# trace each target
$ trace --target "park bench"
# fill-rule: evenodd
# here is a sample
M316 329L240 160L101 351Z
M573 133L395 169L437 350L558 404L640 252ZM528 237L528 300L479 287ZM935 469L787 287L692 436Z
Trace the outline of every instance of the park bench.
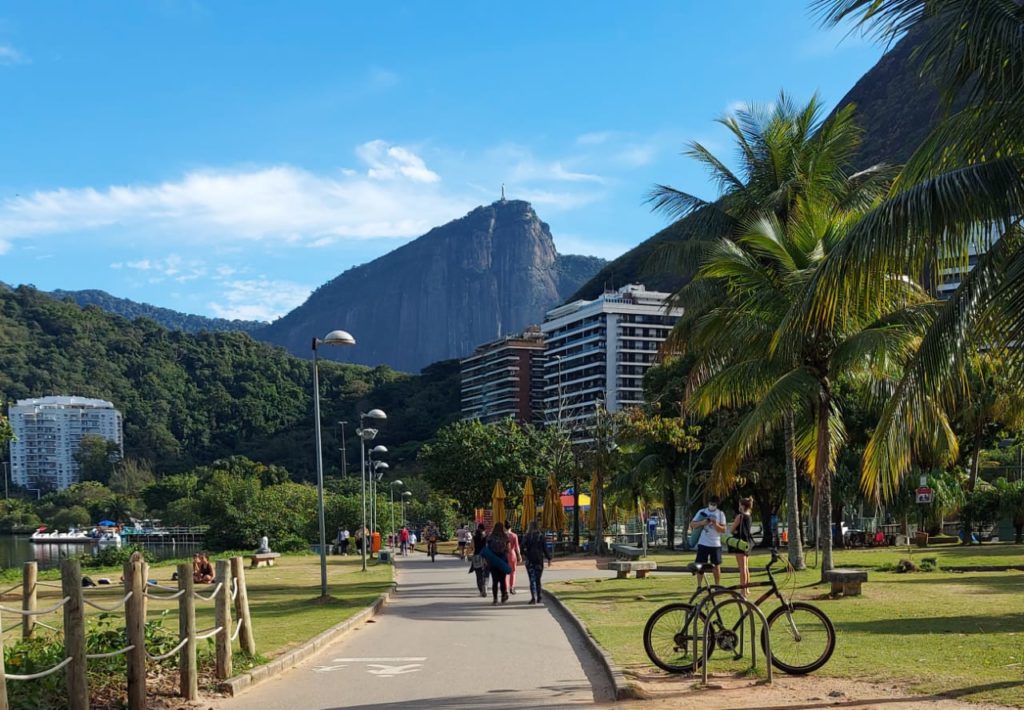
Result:
M824 580L831 582L831 596L852 596L861 594L861 585L868 580L868 573L862 570L844 569L835 569L824 572Z
M611 548L615 554L618 560L638 560L643 554L642 548L636 546L625 544L617 543L611 545Z
M265 553L253 553L248 555L251 562L250 568L257 568L264 565L273 567L275 559L281 556L280 553L272 552L267 552Z
M616 579L623 579L628 578L630 573L634 573L637 579L645 578L648 573L657 569L657 564L653 561L628 561L618 560L608 563L608 569L616 571Z

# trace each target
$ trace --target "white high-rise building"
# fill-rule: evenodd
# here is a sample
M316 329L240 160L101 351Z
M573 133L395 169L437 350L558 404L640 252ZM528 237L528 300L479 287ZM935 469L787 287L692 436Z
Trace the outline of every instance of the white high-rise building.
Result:
M643 375L657 360L660 347L682 313L681 309L666 311L665 303L670 294L646 290L642 285L630 284L591 301L583 300L572 302L547 312L542 328L546 344L546 363L544 404L545 420L551 423L558 422L570 429L579 431L586 421L593 417L599 399L609 412L643 403Z
M41 398L20 400L9 408L9 420L16 438L11 444L11 480L15 484L42 491L64 489L79 481L78 465L74 458L84 434L94 434L116 443L123 450L122 414L109 401L71 396L50 396Z

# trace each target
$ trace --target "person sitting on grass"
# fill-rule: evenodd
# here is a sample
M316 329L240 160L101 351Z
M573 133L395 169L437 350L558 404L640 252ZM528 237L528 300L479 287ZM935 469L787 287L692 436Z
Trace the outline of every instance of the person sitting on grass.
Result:
M204 583L202 584L212 583L214 579L214 570L208 558L205 553L198 552L193 555L193 575L194 583Z

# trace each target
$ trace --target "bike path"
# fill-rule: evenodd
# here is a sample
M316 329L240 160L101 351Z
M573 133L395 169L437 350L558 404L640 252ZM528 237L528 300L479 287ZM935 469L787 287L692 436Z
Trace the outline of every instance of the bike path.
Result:
M587 651L577 631L545 606L529 605L526 571L521 567L516 592L505 605L491 606L491 597L481 598L466 564L451 556L438 556L434 563L424 554L398 559L398 588L391 601L376 618L294 668L214 707L230 710L246 708L273 710L406 707L411 708L484 708L489 710L590 705L610 699L612 692L603 671ZM599 576L597 570L558 571L556 561L551 578Z

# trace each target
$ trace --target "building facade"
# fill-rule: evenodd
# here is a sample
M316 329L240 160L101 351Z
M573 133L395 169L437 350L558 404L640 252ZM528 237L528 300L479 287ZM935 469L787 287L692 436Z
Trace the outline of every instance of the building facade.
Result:
M599 402L610 412L643 403L643 375L657 361L660 349L682 312L680 308L666 311L665 303L670 293L647 291L643 285L630 284L591 301L579 300L549 311L541 327L546 343L546 362L544 396L545 422L558 423L573 431L581 430L594 415Z
M484 423L494 423L510 416L522 423L539 423L543 420L544 356L544 338L540 329L535 327L520 334L505 337L479 346L472 355L461 361L461 407L463 420L476 419Z
M11 479L13 483L38 491L58 490L66 488L79 481L78 465L74 457L85 434L94 434L116 443L123 452L123 424L122 415L111 402L74 396L51 396L42 398L19 400L9 408L9 420L16 438L11 444Z

